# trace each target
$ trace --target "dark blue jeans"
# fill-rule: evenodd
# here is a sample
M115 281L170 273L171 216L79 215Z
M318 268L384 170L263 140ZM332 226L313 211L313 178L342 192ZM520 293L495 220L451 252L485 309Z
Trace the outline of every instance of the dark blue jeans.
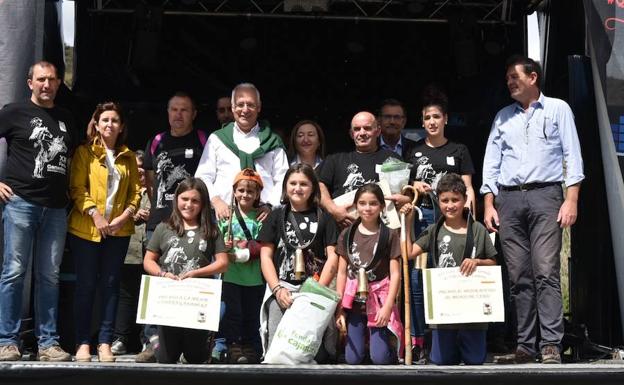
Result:
M88 241L71 234L69 234L69 243L75 263L76 281L75 307L76 327L76 344L90 344L91 322L96 289L100 291L100 317L98 343L112 343L119 295L119 284L122 266L128 248L130 236L120 237L110 236L98 242Z
M439 365L456 365L462 362L467 365L481 365L485 361L487 352L486 345L486 330L448 329L432 329L432 344L430 358L433 363Z
M259 331L260 325L260 310L265 290L265 285L251 286L243 286L228 282L223 282L222 298L225 303L225 313L220 330L226 339L228 345L232 343L251 344L257 352L258 356L262 356L262 348Z
M386 365L391 364L396 360L396 356L393 351L389 339L391 334L387 327L379 328L375 327L369 328L367 325L367 315L357 310L349 310L346 312L347 322L347 340L345 348L345 360L347 364L354 365L358 365L362 363L365 357L366 339L367 332L369 332L369 347L370 359L374 365Z

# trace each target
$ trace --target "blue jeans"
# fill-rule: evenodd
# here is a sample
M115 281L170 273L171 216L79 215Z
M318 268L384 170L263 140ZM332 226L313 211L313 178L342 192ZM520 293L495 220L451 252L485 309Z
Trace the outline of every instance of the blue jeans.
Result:
M94 242L69 234L69 241L75 264L76 278L75 307L76 331L76 344L89 344L91 339L91 322L96 289L99 289L101 307L99 328L98 343L110 344L113 340L115 323L119 294L119 285L122 265L127 252L130 236L119 237L111 236L104 238L99 242Z
M67 228L67 214L65 208L51 208L28 202L14 194L4 208L3 216L4 226L4 257L2 274L0 278L0 346L19 343L18 335L21 323L22 295L24 288L24 278L27 271L34 262L34 309L35 333L40 347L45 348L58 344L57 324L58 300L58 284L59 268L63 254Z
M450 329L432 329L432 344L430 358L433 363L437 365L457 365L461 362L467 365L482 365L486 358L487 351L486 346L486 330Z
M410 271L411 307L411 319L412 319L410 332L413 337L420 337L424 336L426 326L424 314L424 306L422 274L421 269L414 268L414 262L410 261L408 266ZM414 228L414 239L418 239L419 234L428 226L432 224L436 221L436 214L439 214L439 210L435 210L431 208L421 208L423 216L421 221L415 220L416 222Z
M369 352L371 361L375 365L386 365L391 364L396 361L396 356L390 343L391 332L385 327L380 328L367 326L367 315L356 310L346 310L347 324L347 336L345 350L345 360L348 365L358 365L362 363L365 357L366 341L367 330L369 333Z

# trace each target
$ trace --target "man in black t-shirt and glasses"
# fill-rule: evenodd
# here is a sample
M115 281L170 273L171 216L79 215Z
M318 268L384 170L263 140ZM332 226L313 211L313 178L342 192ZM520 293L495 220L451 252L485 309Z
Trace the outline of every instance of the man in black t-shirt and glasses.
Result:
M396 154L389 150L379 148L378 141L381 131L375 117L372 113L364 111L356 114L351 121L350 135L355 144L355 151L333 154L327 157L323 163L319 175L321 194L321 206L332 215L341 227L349 226L356 219L347 212L349 207L335 204L332 199L355 190L367 183L378 182L379 178L376 168L390 157L399 158Z
M42 61L33 65L29 70L27 83L32 92L30 100L9 104L0 111L0 137L6 138L9 146L5 179L0 184L0 197L5 203L3 215L5 243L3 268L0 280L0 361L16 361L22 358L18 347L25 273L29 266L34 266L34 304L35 334L38 340L38 359L42 361L71 361L71 356L60 348L56 326L58 305L58 282L59 268L63 255L67 226L66 207L68 203L68 184L69 160L73 146L73 119L69 112L54 105L54 100L61 82L54 64Z

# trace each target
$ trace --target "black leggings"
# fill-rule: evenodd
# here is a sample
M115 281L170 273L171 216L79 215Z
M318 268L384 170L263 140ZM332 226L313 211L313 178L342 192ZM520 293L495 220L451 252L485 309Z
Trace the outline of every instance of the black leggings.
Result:
M182 353L189 364L203 364L208 358L208 353L207 342L211 332L210 331L177 327L158 326L159 346L156 351L156 358L159 363L172 364L177 363Z

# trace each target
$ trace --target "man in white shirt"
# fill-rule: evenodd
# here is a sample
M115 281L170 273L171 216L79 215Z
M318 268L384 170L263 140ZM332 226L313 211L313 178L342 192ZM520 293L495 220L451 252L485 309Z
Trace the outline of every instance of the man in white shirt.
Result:
M268 214L271 206L278 206L280 202L283 178L289 166L286 153L281 139L273 133L266 122L258 122L258 115L261 110L260 93L252 83L243 83L238 85L233 89L231 99L234 121L211 134L203 153L198 167L195 176L200 178L206 183L211 197L211 201L218 219L230 217L229 203L231 199L233 177L241 170L247 167L255 169L262 178L264 185L261 195L261 201L267 205L258 217L261 221Z

